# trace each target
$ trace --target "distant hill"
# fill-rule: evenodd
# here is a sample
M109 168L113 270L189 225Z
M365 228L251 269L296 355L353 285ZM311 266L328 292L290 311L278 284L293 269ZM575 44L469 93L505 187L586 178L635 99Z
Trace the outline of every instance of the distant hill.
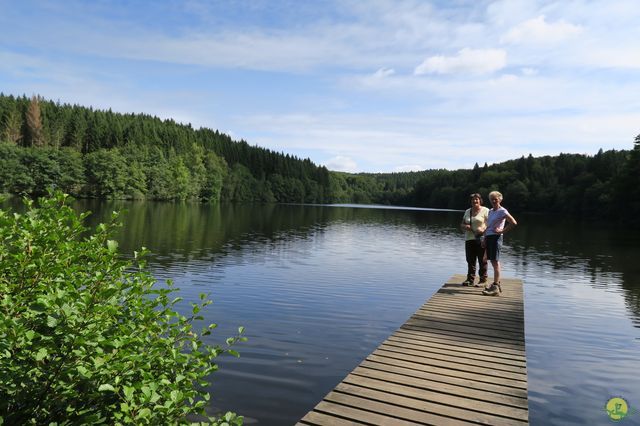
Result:
M351 173L332 172L305 159L236 141L216 130L200 129L144 114L123 114L49 101L36 96L30 98L0 94L0 193L41 195L52 185L79 197L179 200L193 199L208 202L366 203L372 203L458 209L467 208L469 193L480 192L486 196L490 190L498 189L505 195L505 204L514 211L551 212L573 216L613 218L640 222L640 135L636 138L633 150L600 151L594 155L572 154L539 157L527 156L497 164L460 170L433 170L399 173Z

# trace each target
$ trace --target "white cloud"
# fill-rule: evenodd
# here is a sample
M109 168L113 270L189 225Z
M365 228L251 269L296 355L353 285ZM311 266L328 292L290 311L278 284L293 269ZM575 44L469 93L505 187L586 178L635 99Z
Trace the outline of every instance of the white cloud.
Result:
M357 163L352 159L348 157L342 156L337 156L330 159L326 162L326 167L330 170L334 171L351 172L357 172L358 168Z
M396 73L394 69L386 68L380 68L374 73L365 75L351 76L343 80L343 84L346 87L353 87L354 83L364 88L371 89L384 89L395 84L396 77L394 77Z
M426 168L420 165L402 165L404 166L399 166L394 169L394 172L400 173L401 172L422 171L426 169Z
M544 14L537 17L523 22L511 29L502 37L501 41L508 44L521 44L525 43L540 44L551 44L563 41L579 34L583 31L582 27L567 22L562 20L552 23L547 23Z
M628 46L620 45L616 46L604 45L599 45L601 46L585 48L580 58L583 65L595 68L607 68L611 69L615 68L624 69L640 69L640 49L636 46Z
M507 55L505 51L500 49L476 49L464 48L458 52L456 56L433 56L428 58L415 68L414 75L431 74L451 74L460 73L481 74L492 73L505 67Z
M391 68L381 68L373 74L373 78L380 79L385 78L394 74L395 74L395 70Z
M472 167L474 163L493 162L528 154L540 155L558 152L596 152L598 148L629 149L638 130L640 84L634 74L640 67L640 49L631 40L640 40L640 11L636 0L551 2L534 0L491 0L487 2L422 2L418 0L349 0L303 5L305 12L276 0L267 7L287 9L286 19L274 12L268 19L253 5L239 8L204 1L198 3L209 12L181 18L182 3L145 3L159 17L164 4L174 4L175 18L149 26L149 21L125 6L115 16L101 13L103 7L80 1L70 10L65 2L53 0L47 4L58 4L60 13L37 14L42 4L24 0L0 15L0 26L6 27L0 54L0 85L7 94L38 93L51 99L126 112L143 112L217 129L235 129L232 137L324 164L336 170L384 172L414 169ZM23 28L26 21L49 35L45 40ZM475 78L416 78L416 75L458 75Z

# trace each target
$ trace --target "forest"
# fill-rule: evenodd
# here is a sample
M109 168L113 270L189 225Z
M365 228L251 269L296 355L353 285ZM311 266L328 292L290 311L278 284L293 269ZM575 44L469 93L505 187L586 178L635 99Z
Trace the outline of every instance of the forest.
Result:
M594 155L565 153L555 156L534 157L530 155L500 163L457 170L432 170L398 173L348 173L331 171L310 161L249 144L245 140L235 141L217 130L198 128L144 114L126 114L76 105L62 104L36 96L17 96L0 94L0 193L38 196L54 187L77 197L165 200L196 200L204 202L367 203L455 209L467 208L468 194L478 191L484 195L495 188L505 195L504 205L514 211L543 212L587 218L613 219L640 223L640 136L630 135L630 150L599 150Z

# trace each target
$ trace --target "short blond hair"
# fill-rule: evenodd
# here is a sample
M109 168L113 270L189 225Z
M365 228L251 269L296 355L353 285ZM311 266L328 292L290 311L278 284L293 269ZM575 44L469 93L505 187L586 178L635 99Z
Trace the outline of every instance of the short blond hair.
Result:
M501 201L503 200L503 196L500 192L496 191L493 191L489 193L489 199L493 198L497 198Z

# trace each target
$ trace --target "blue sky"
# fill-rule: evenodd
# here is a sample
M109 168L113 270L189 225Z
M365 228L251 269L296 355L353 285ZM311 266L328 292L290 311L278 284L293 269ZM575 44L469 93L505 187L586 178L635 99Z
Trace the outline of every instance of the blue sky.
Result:
M332 170L375 172L470 168L477 162L490 164L531 154L535 156L568 153L594 154L600 149L630 149L640 130L640 9L636 0L587 1L575 0L551 1L519 0L498 1L342 0L218 0L152 1L0 0L0 92L16 95L38 94L52 100L127 113L146 113L219 130L251 144L309 159Z

